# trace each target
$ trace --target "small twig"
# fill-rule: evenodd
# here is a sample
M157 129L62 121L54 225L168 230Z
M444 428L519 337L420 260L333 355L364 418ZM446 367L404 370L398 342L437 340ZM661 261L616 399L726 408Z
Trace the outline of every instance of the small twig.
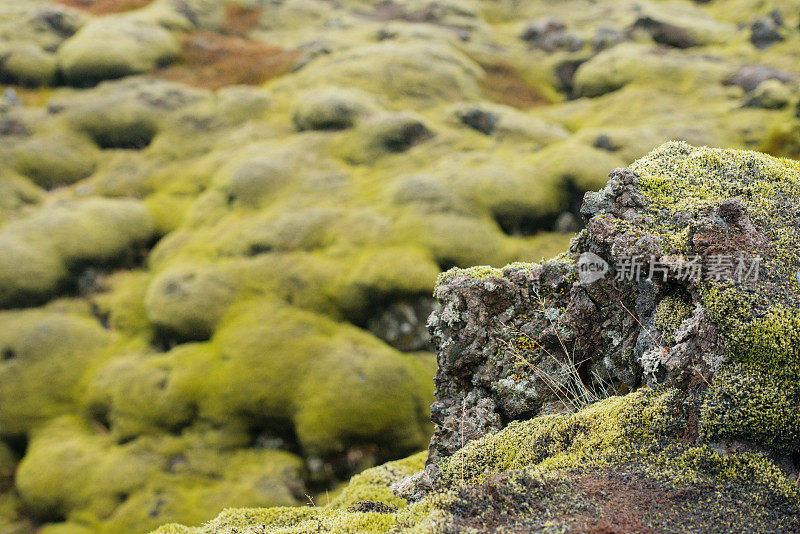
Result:
M699 369L695 368L693 368L693 369L700 377L707 386L711 389L715 388L714 387L705 377Z
M307 493L303 495L305 495L309 502L309 506L312 507L316 507L316 503L315 505L313 498Z

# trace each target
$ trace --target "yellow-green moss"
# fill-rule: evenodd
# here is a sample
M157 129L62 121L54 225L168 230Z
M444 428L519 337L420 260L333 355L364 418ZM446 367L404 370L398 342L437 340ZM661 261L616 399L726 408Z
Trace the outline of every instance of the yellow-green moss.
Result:
M653 316L654 323L660 330L666 344L671 344L675 343L675 335L676 331L682 322L692 314L692 306L682 298L674 296L668 296L661 300L657 306Z
M644 443L654 438L653 427L668 396L646 389L641 390L623 397L617 396L608 398L573 414L545 415L528 421L514 422L496 434L488 436L460 450L447 460L442 467L444 478L451 483L479 483L491 474L534 466L543 470L562 469L602 465L611 460L635 454Z
M212 432L187 432L180 436L154 436L137 439L120 445L109 435L95 432L85 423L72 417L55 418L32 433L29 449L17 472L16 486L26 507L34 516L45 519L60 517L98 533L134 532L148 529L177 518L190 517L192 522L201 522L214 515L208 511L236 502L241 506L283 506L297 504L296 497L303 490L300 475L302 463L297 457L284 452L265 449L239 450L215 449Z
M69 410L74 405L82 375L100 358L102 349L108 345L112 338L97 322L67 314L31 310L27 311L0 313L3 326L0 335L0 401L4 409L0 410L0 427L5 435L17 435L24 434L48 418Z
M769 374L745 365L732 365L717 372L711 389L703 405L701 426L708 439L731 438L748 440L788 451L800 451L800 384L795 373Z

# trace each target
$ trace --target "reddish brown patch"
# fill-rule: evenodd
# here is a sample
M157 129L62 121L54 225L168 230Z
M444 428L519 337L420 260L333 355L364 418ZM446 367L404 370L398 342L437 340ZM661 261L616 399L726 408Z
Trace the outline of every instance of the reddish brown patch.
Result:
M586 474L577 481L584 490L586 495L602 509L602 516L588 520L590 534L620 534L627 533L656 534L654 530L646 526L646 518L652 510L660 508L671 508L672 504L662 488L650 480L636 477L621 477L614 474Z
M297 52L238 37L224 36L220 34L196 30L183 37L183 52L181 60L171 66L160 71L158 75L167 79L201 87L213 89L236 84L258 85L289 72L298 56Z
M247 7L234 3L226 6L225 11L225 20L223 24L223 28L226 32L239 35L244 34L256 26L262 11L262 7Z
M489 64L481 64L486 74L479 82L485 96L493 101L520 109L527 109L538 105L549 104L548 99L538 90L527 82L518 69L512 65L501 62Z
M154 0L58 0L57 3L86 11L94 15L104 15L124 12L142 8L150 4Z

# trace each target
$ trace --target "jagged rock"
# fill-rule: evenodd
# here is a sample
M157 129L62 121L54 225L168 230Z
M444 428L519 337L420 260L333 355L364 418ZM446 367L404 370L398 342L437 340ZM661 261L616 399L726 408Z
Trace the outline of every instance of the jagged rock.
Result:
M430 298L420 298L413 300L399 301L377 310L367 323L367 329L392 346L402 351L410 351L431 350L432 346L427 327L427 319L435 308L435 302Z

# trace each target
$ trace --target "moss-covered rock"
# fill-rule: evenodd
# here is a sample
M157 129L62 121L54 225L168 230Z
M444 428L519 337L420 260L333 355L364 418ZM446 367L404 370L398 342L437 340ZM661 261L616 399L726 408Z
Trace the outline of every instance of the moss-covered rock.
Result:
M36 517L46 520L65 518L76 526L64 525L58 528L85 528L94 532L116 532L155 527L160 522L190 513L200 520L203 508L233 501L245 506L292 505L301 488L299 477L300 462L291 454L272 450L234 451L204 449L197 444L202 435L175 437L158 440L145 438L119 445L107 435L98 434L82 421L66 417L53 420L33 433L28 451L17 472L16 485L23 501Z
M2 332L0 355L0 395L4 408L0 417L0 425L3 435L14 436L25 435L28 431L49 418L69 410L74 404L79 393L78 386L83 373L101 358L101 350L111 342L109 334L95 322L65 314L32 310L16 312L2 312L4 328Z
M668 87L674 89L686 90L710 80L719 82L733 74L728 66L699 56L693 56L668 50L664 50L641 44L622 44L599 54L579 67L574 77L574 89L576 95L594 97L613 91L632 83L645 83L652 87Z
M503 268L454 269L440 276L436 292L442 306L430 319L438 350L437 399L432 408L436 428L424 470L404 480L383 479L391 464L361 475L391 488L393 495L370 490L362 500L343 509L340 501L309 510L231 510L201 528L165 527L159 532L287 532L409 529L414 531L523 529L537 531L622 527L625 522L608 514L608 499L624 499L627 517L666 531L744 531L740 525L766 532L797 529L800 506L796 459L798 432L797 313L776 303L793 303L797 296L794 224L800 173L797 163L751 152L691 147L683 143L668 143L626 169L616 169L604 190L586 195L582 210L589 224L572 243L571 253L542 264L513 264ZM759 276L730 280L712 274L710 258L726 252L736 257L760 254ZM623 271L626 255L653 255L666 265L659 275L626 278ZM681 277L678 264L691 254L710 275ZM598 275L586 278L586 258L607 265ZM361 495L362 478L355 478L341 496Z
M0 48L0 80L26 86L44 86L51 85L55 82L58 72L58 67L55 55L44 51L38 46L32 43L23 43L15 45L7 45Z
M48 189L77 182L91 175L96 168L98 157L96 146L84 138L62 134L49 136L36 136L19 143L13 151L12 156L15 169L21 174L28 177L39 186Z
M162 66L175 59L180 51L178 42L169 32L161 27L124 15L113 19L108 17L101 20L89 22L59 48L58 59L61 71L66 81L74 85L83 86L91 85L103 80L118 78L128 75L150 72L157 67Z
M300 99L294 114L294 122L299 130L338 130L352 127L358 119L366 114L369 110L370 104L365 101L365 97L355 92L334 88L330 88L309 92Z
M135 256L136 249L147 244L154 234L150 215L138 201L89 199L83 201L61 203L34 211L28 216L8 223L0 231L0 244L6 251L0 276L0 301L5 306L35 302L51 295L65 286L69 272L90 262L105 264Z
M188 265L190 266L177 266L157 276L149 286L145 299L145 305L149 320L155 325L172 333L182 340L207 339L213 331L215 326L235 296L235 284L223 273L210 267Z
M327 84L360 88L393 100L408 100L421 103L459 100L478 97L480 90L477 80L481 74L481 67L445 43L421 43L413 40L406 42L389 41L370 44L346 50L329 58L319 58L286 81L281 81L279 88L289 83L295 88L306 88L323 80Z

